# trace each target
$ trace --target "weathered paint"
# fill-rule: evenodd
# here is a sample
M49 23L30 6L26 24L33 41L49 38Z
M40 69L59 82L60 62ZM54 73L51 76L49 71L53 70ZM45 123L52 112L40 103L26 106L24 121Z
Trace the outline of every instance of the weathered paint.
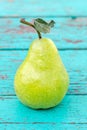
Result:
M0 0L0 96L0 130L13 130L11 129L20 130L87 130L87 91L87 33L87 1L75 0L46 0L48 1L38 0ZM28 49L31 43L38 36L33 29L25 25L19 23L20 18L25 18L30 21L32 18L36 18L38 17L44 17L47 21L54 19L56 23L55 28L48 34L42 36L49 37L54 41L57 48L61 49L60 54L70 76L70 86L67 94L62 103L58 106L52 109L44 111L42 110L36 111L26 107L20 103L15 95L13 87L14 76L17 69L25 57Z
M87 16L87 1L85 0L84 1L84 2L81 0L60 0L62 1L58 0L49 0L45 1L41 0L25 0L27 1L23 0L22 1L20 0L0 0L0 16L6 16L4 17L9 16Z
M64 39L67 43L71 43L76 44L83 42L82 40L74 40L76 41L68 39Z
M27 107L20 103L16 96L3 96L4 100L1 99L0 102L1 106L0 107L0 116L1 120L0 121L0 125L1 123L10 124L28 124L32 124L32 126L36 124L40 124L44 125L47 124L54 125L54 126L59 124L62 128L62 125L71 124L87 124L87 107L86 109L87 103L87 95L81 96L83 95L66 95L64 99L61 103L61 104L53 108L46 110L34 110ZM83 107L84 106L86 107Z
M15 130L13 129L20 130L86 130L87 128L87 124L82 124L84 123L80 124L66 124L58 123L54 125L50 124L51 123L45 124L38 124L40 123L35 124L31 123L32 124L21 124L11 123L13 124L7 123L8 124L4 123L2 124L0 124L0 128L3 130L13 130L11 129Z
M79 18L75 19L67 18L56 18L50 17L52 18L46 18L47 21L51 20L49 19L54 19L56 23L54 28L53 28L49 34L45 34L41 36L46 37L48 37L52 39L57 47L60 48L66 48L68 49L73 48L77 49L82 48L87 48L87 23L86 25L87 18ZM29 48L30 45L32 41L36 38L37 38L37 34L35 32L32 28L27 26L20 23L20 19L18 18L13 19L11 18L2 18L4 19L0 19L0 22L3 24L0 24L0 49L7 48L17 48L24 49ZM27 18L25 19L31 21L30 18ZM73 24L75 26L70 26L69 24ZM82 26L79 29L78 31L78 26Z

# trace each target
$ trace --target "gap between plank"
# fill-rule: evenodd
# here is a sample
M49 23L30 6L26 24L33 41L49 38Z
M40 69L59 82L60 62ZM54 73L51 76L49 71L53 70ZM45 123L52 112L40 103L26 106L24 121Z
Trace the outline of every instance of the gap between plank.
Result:
M16 97L16 94L7 94L9 95L5 94L0 94L0 97L2 97L6 96L4 97L9 96L10 97L11 96ZM70 94L67 93L66 95L73 96L73 95L80 96L87 96L87 93L83 94L72 94L74 93Z
M0 48L0 51L25 51L29 50L29 48ZM87 50L87 48L56 48L59 50L63 51L74 50L74 51L77 50L75 51L80 50Z
M87 15L74 15L70 16L72 15L66 15L68 16L64 15L66 16L62 15L51 15L47 16L49 15L45 16L46 15L38 16L39 15L32 16L34 15L30 16L25 16L27 15L23 16L11 16L7 15L9 16L0 16L0 18L33 18L31 17L35 18L38 17L49 18L53 18L51 17L56 18L70 18L74 19L80 17L84 17L82 18L87 17Z
M0 122L0 124L44 124L42 125L46 124L50 124L54 125L59 124L58 122ZM74 124L72 125L79 124L83 125L87 124L87 122L77 122L79 123L71 122L67 123L63 122L60 123L62 124Z

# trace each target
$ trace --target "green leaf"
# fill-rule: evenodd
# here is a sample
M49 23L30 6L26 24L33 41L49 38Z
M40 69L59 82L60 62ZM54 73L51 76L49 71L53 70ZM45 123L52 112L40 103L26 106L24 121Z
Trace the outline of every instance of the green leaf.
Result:
M38 18L34 20L36 21L43 24L47 24L48 26L48 23L42 19L41 18Z
M35 19L34 23L34 27L35 27L37 31L44 33L49 33L51 28L52 27L53 27L55 22L52 20L48 23L42 19L40 18L36 18L38 19Z
M55 21L52 20L48 23L50 27L54 27Z

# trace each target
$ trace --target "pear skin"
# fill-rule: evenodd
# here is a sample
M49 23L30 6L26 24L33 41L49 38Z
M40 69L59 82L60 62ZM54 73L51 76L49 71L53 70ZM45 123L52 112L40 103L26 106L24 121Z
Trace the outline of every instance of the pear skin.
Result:
M42 39L37 39L33 41L31 45L27 55L25 59L17 71L15 77L14 85L16 94L21 102L25 105L34 109L45 109L53 107L57 105L61 102L65 95L68 89L69 83L69 77L67 72L63 64L58 51L53 41L47 38L40 38Z

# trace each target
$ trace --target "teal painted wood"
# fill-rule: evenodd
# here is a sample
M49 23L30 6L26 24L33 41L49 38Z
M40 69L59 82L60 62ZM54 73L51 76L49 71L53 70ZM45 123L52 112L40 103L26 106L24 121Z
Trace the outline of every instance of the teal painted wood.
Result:
M1 96L0 99L0 124L10 124L12 123L17 125L18 124L29 124L29 123L33 125L34 124L44 124L45 121L45 124L55 124L59 123L61 127L64 124L87 124L87 95L81 96L83 95L66 95L64 99L61 103L61 104L53 108L46 110L34 110L27 107L20 103L16 96Z
M87 32L87 17L83 18L80 16L87 16L87 4L86 0L84 2L80 0L75 1L71 0L66 1L66 0L57 1L55 0L42 1L40 0L18 0L20 1L14 0L0 0L0 17L4 17L0 19L0 95L4 95L0 97L0 130L8 130L12 129L19 130L63 130L86 130L87 128L87 90L87 66L86 68L87 62L87 36L86 38ZM27 20L29 20L38 16L43 16L46 20L55 19L56 23L55 27L50 34L42 35L50 38L54 41L56 46L61 49L60 54L67 69L70 76L70 86L69 90L62 103L58 106L52 109L46 110L47 111L42 110L36 111L38 110L33 110L21 104L18 100L16 96L10 96L15 95L13 87L14 74L26 55L31 42L37 37L36 33L30 28L19 23L19 17L26 16ZM75 16L80 18L73 19L68 18ZM7 17L14 17L12 18L5 18ZM5 49L7 51L1 51ZM58 17L63 16L60 18ZM80 49L76 50L73 49Z
M37 123L35 124L0 124L0 126L1 130L13 130L11 129L15 130L13 129L18 130L86 130L87 129L87 125L85 124L61 124L57 123L56 125L56 123L52 124L48 123L50 124L46 124L42 123L42 124Z
M0 0L0 15L3 16L37 16L35 15L40 16L49 16L51 15L56 16L54 15L59 16L72 16L70 15L77 16L87 16L87 1L85 0L84 1L84 2L81 0L60 0L62 1L56 0L49 0L45 1L41 0L21 0L23 1L19 0L20 1L16 0Z
M67 18L61 18L55 17L57 18L50 17L52 18L44 18L48 21L52 19L54 19L56 23L54 28L53 28L49 34L42 35L45 37L51 38L55 43L55 45L59 48L63 49L65 48L69 49L72 48L76 49L83 48L87 48L87 22L87 18L79 18L75 19ZM11 18L3 18L1 19L0 20L0 49L7 48L11 48L18 49L16 48L24 49L28 48L33 40L38 37L37 36L37 35L33 29L27 26L22 24L19 21L21 20L18 18L13 19ZM34 17L30 18L26 18L26 20L32 21L30 20Z
M87 65L86 67L87 63L87 50L83 51L85 50L77 50L79 51L75 50L68 50L66 51L59 51L64 64L65 65L68 72L70 76L70 85L69 89L68 94L87 94ZM14 95L14 83L13 85L14 80L14 76L19 66L25 58L28 51L21 51L17 50L19 51L0 51L0 95Z

